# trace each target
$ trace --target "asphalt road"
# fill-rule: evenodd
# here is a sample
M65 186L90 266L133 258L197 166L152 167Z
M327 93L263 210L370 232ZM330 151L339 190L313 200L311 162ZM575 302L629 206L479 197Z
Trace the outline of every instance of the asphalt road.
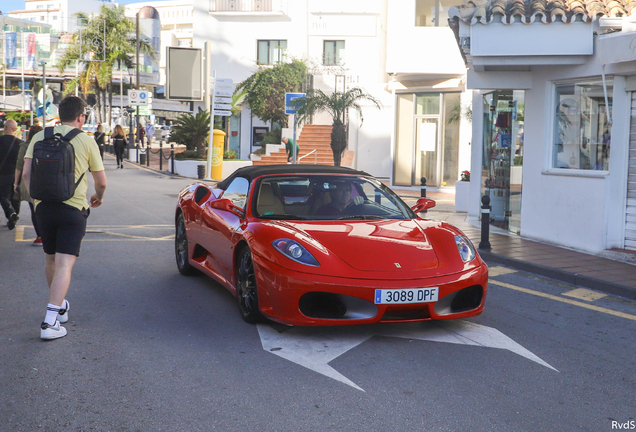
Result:
M636 303L608 296L602 297L534 275L493 266L486 311L481 316L463 321L328 328L295 328L266 324L255 326L242 322L233 296L204 276L184 277L177 272L173 252L173 216L177 192L192 181L132 168L116 171L114 161L106 156L108 187L103 207L93 210L68 296L71 306L66 338L48 342L39 340L39 327L47 302L43 251L30 245L33 235L26 206L16 231L0 228L0 323L0 431L566 431L608 431L636 427L636 351Z

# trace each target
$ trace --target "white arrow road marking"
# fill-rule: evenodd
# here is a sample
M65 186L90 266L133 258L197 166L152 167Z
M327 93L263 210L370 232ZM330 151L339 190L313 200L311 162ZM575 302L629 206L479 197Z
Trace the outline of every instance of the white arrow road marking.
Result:
M384 324L376 325L336 327L292 327L282 333L267 325L258 325L258 330L264 350L362 391L364 390L327 364L348 351L374 336L392 337L459 344L502 349L506 349L510 351L558 372L559 371L496 329L466 321L443 321L432 323Z

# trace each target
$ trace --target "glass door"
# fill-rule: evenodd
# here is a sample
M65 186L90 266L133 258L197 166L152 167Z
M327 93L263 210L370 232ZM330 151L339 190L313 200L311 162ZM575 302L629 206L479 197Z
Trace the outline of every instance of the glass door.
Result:
M416 164L415 171L415 180L416 184L420 181L421 177L426 177L427 181L427 185L439 185L438 171L438 147L439 135L438 137L439 122L439 118L417 118L415 123L416 127L415 133L416 139L416 148L417 156L415 159Z
M490 197L491 212L490 216L492 224L515 233L520 233L523 152L524 130L524 91L514 91L508 90L494 92L484 96L484 124L483 163L484 193Z
M395 185L414 186L420 186L422 177L426 177L428 186L454 186L458 173L459 137L459 117L453 115L460 101L459 93L442 94L438 93L396 94L397 113L396 144L394 159L394 172L393 181Z

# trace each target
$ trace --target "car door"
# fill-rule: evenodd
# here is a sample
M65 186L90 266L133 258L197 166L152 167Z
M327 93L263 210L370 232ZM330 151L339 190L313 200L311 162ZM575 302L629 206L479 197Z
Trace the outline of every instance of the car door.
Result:
M231 211L216 209L206 204L203 214L202 227L206 232L207 242L204 247L212 254L214 270L220 278L225 279L228 284L232 285L234 246L240 238L241 226L244 218ZM237 207L245 211L250 183L246 178L236 177L229 185L219 199L229 199Z

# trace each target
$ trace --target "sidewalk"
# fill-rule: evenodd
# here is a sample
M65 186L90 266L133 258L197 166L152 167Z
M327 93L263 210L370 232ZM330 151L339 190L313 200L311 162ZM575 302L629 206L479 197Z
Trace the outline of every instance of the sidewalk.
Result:
M491 250L478 249L482 258L489 263L498 263L509 267L542 275L556 280L626 298L636 301L636 254L628 251L606 251L607 257L594 255L523 238L491 226L489 239ZM477 248L481 242L481 222L475 218L468 217L467 212L454 212L454 194L441 191L428 191L427 197L436 200L438 204L423 217L439 220L443 220L459 228L469 237ZM411 202L419 197L419 193L413 191L395 190L406 202Z

